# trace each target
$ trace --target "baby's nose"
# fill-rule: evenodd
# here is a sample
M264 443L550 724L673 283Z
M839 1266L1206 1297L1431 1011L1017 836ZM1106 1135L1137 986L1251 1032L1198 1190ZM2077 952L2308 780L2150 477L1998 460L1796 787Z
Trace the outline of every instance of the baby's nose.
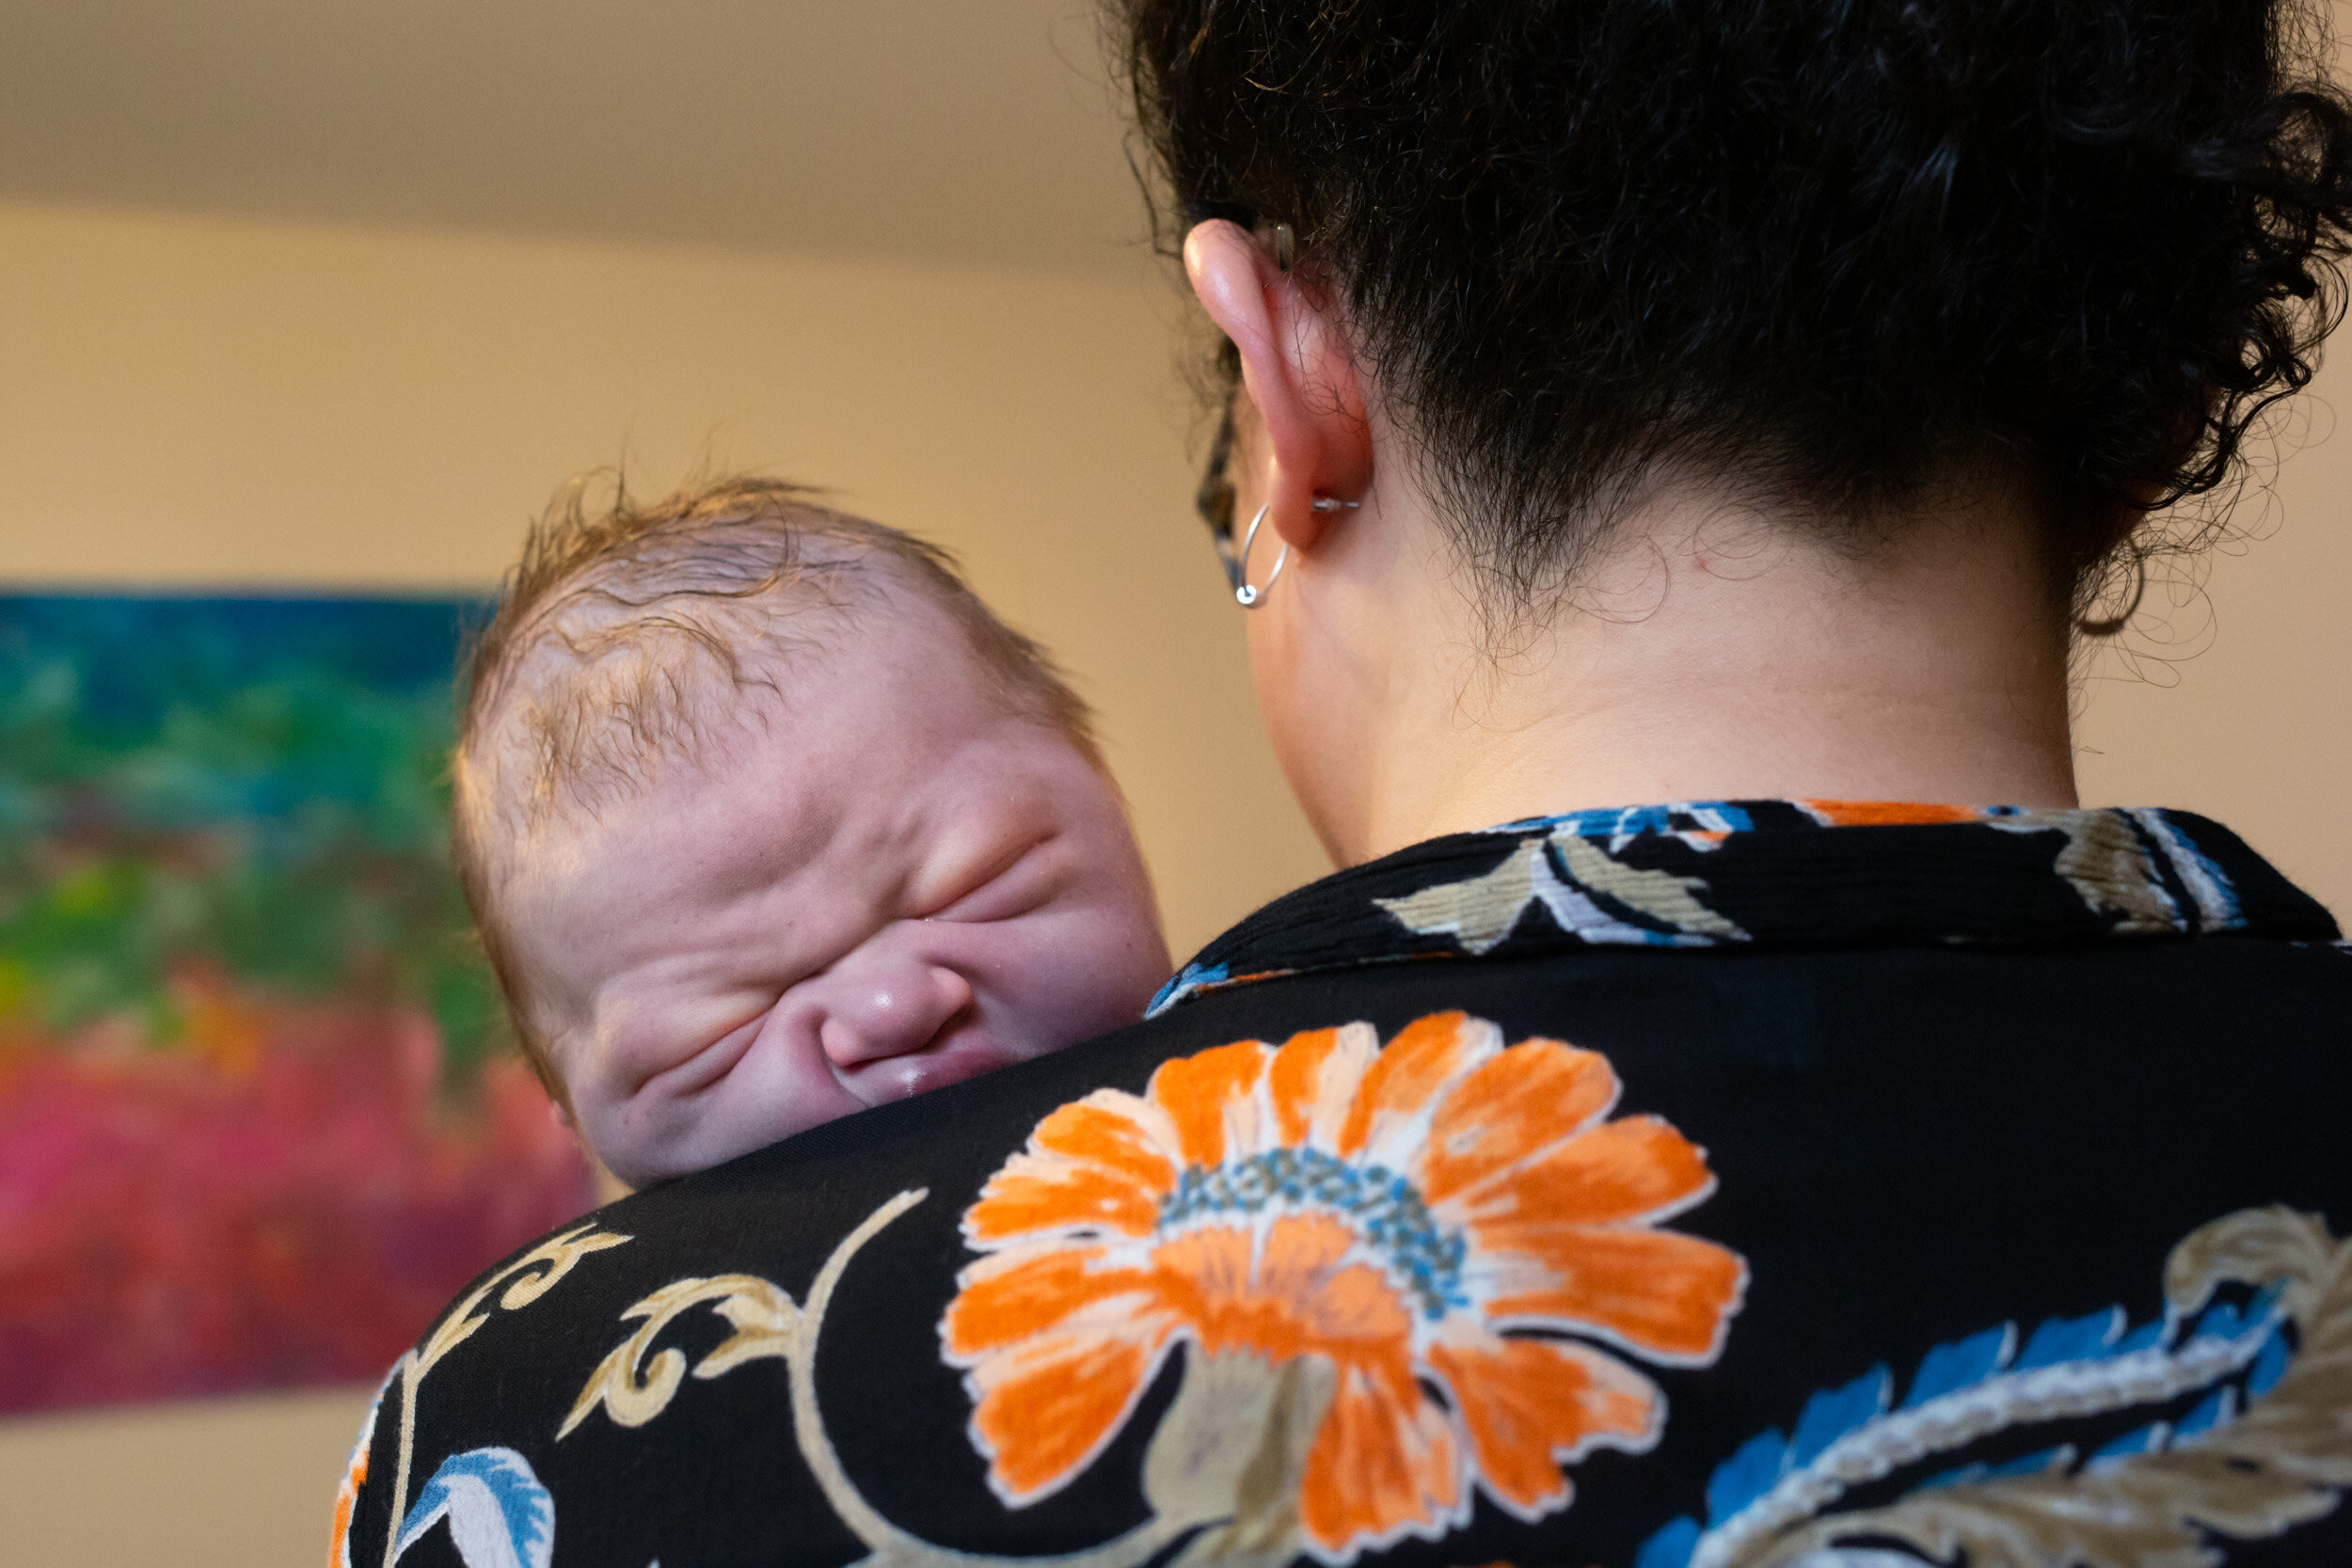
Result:
M929 964L910 963L841 975L842 985L818 1028L819 1044L834 1066L847 1069L924 1049L949 1021L971 1005L974 996L968 981L953 971Z

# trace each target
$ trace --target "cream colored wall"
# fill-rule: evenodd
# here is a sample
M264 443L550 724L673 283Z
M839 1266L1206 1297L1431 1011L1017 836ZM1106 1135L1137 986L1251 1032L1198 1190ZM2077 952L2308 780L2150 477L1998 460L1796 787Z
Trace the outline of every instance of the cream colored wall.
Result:
M2238 534L2191 568L2158 572L2131 630L2093 660L2078 700L2077 778L2086 801L2185 806L2221 820L2352 926L2352 332L2345 333L2331 363L2288 416L2275 447L2286 455L2241 502L2233 520Z
M702 454L839 486L845 504L951 544L993 603L1060 651L1102 709L1181 954L1252 906L1323 869L1256 731L1232 610L1188 508L1187 404L1170 373L1173 310L1159 280L1046 280L1009 274L0 207L0 582L400 589L482 585L497 576L547 490L569 471L623 458L651 484L673 480ZM2170 618L2184 635L2209 608L2217 634L2169 687L2122 677L2107 659L2087 689L2082 771L2087 799L2193 806L2227 819L2321 896L2352 911L2352 816L2337 801L2352 765L2352 620L2337 608L2352 586L2352 433L2290 462L2270 508L2274 536L2214 562L2205 599ZM0 1555L13 1563L290 1563L311 1560L361 1394L342 1391L0 1424ZM2352 356L2316 389L2352 388Z
M1111 759L1132 797L1177 947L1186 948L1320 866L1253 722L1232 604L1188 502L1187 405L1174 382L1165 301L1139 266L1127 282L1043 280L1009 274L0 207L0 581L400 589L494 583L549 489L573 471L623 460L653 486L674 482L703 455L838 487L842 505L946 542L998 610L1058 651L1103 712Z
M326 1560L331 1501L370 1396L366 1391L335 1389L0 1421L0 1562L11 1568L311 1568Z

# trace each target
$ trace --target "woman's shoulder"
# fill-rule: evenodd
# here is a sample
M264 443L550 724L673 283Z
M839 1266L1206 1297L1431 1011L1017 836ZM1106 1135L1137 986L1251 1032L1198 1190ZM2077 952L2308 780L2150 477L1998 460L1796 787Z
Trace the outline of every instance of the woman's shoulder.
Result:
M483 1277L395 1371L361 1451L351 1539L361 1562L405 1543L461 1554L469 1530L507 1530L518 1563L559 1530L600 1558L749 1549L794 1561L1063 1553L1140 1565L1184 1541L1265 1561L1368 1560L1421 1540L1454 1555L1641 1564L1746 1561L1852 1537L1912 1543L1924 1560L2019 1529L2056 1566L2086 1509L2154 1546L2287 1528L2333 1506L2331 1340L2352 1323L2352 1187L2337 1155L2352 1095L2343 1035L2258 1050L2173 995L2119 1014L2114 991L2065 984L2056 956L1962 950L1921 955L1784 954L1724 963L1637 950L1455 966L1395 965L1235 988L1062 1056L840 1124L587 1216Z
M1735 893L1729 817L1517 825L1309 891L1333 932L1387 920L1399 950L1245 970L1184 990L1148 1022L1038 1062L838 1123L582 1218L483 1276L396 1370L357 1462L353 1560L453 1552L495 1528L521 1563L555 1534L612 1560L1056 1555L1139 1567L1172 1551L1342 1562L1387 1556L1661 1565L1790 1560L1851 1538L1943 1561L1955 1544L2023 1540L2026 1562L2072 1560L2074 1520L2096 1513L2145 1555L2217 1531L2318 1539L2339 1486L2331 1338L2352 1330L2352 1172L2340 1158L2352 1096L2352 962L2310 904L2192 817L2134 813L1856 823L1811 838L1850 856L1824 919L1900 916L1925 934L1836 941L1762 940L1765 884ZM1996 897L2049 925L2046 939L1926 930ZM1923 911L1919 889L1937 880L2035 883ZM1594 941L1575 897L1643 940Z

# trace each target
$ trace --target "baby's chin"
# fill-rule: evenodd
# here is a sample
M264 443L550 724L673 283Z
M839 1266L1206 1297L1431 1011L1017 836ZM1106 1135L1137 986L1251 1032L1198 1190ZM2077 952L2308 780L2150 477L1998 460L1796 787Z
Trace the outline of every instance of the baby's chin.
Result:
M867 1107L880 1106L961 1083L1018 1063L1024 1056L1000 1046L983 1035L963 1034L919 1052L870 1063L836 1074L846 1090Z

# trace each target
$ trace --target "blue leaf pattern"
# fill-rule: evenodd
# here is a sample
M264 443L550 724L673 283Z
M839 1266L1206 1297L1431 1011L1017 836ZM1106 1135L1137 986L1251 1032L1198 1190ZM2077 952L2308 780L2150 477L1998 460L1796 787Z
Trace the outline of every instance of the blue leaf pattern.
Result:
M1707 1491L1710 1523L1719 1523L1740 1513L1767 1492L1782 1477L1788 1447L1779 1432L1772 1429L1747 1441L1733 1456L1716 1468L1709 1480Z
M2042 1323L2021 1345L2015 1324L2006 1323L1929 1350L1913 1374L1903 1400L1890 1410L1895 1380L1884 1365L1807 1400L1790 1437L1772 1428L1750 1439L1712 1471L1707 1485L1708 1525L1683 1515L1654 1533L1640 1550L1635 1568L1703 1568L1730 1560L1744 1544L1832 1504L1850 1487L2017 1425L2168 1402L2202 1388L2207 1396L2176 1423L2153 1421L2109 1442L2090 1456L2092 1465L2153 1451L2232 1420L2241 1406L2239 1389L2221 1381L2245 1372L2245 1399L2258 1398L2282 1376L2291 1358L2276 1291L2266 1291L2241 1308L2217 1303L2184 1331L2177 1320L2160 1319L2130 1330L2122 1307ZM1917 1484L1920 1490L2049 1471L2074 1465L2077 1451L2070 1445L2049 1448L1995 1465L1974 1463L1947 1469Z
M1644 834L1673 835L1704 851L1714 848L1721 834L1754 831L1755 823L1749 813L1733 802L1697 802L1620 808L1595 808L1514 821L1482 831L1487 834L1502 835L1538 832L1565 832L1590 839L1606 840L1613 853Z
M1208 966L1191 963L1166 983L1147 1005L1146 1018L1155 1017L1195 992L1225 984L1230 978L1229 967L1222 964Z
M1923 1359L1901 1408L1912 1411L1934 1399L1976 1386L2001 1369L2014 1349L2015 1332L2012 1324L2003 1324L1955 1343L1934 1346Z
M1884 1413L1891 1396L1892 1375L1883 1364L1840 1388L1816 1393L1804 1409L1789 1446L1787 1467L1799 1470L1812 1464L1832 1442Z
M2233 1415L2234 1390L2226 1387L2217 1391L2201 1402L2174 1426L2172 1433L2173 1440L2193 1436L2227 1421Z
M1639 1550L1634 1560L1634 1568L1685 1568L1700 1537L1700 1528L1694 1519L1685 1516L1675 1520L1649 1538Z
M2282 1330L2274 1330L2259 1354L2249 1374L2246 1386L2249 1399L2257 1399L2267 1393L2285 1372L2291 1355Z
M2126 1319L2120 1307L2074 1320L2049 1319L2034 1331L2013 1366L2017 1370L2098 1357L2122 1338Z
M552 1551L554 1510L551 1498L524 1457L510 1448L496 1447L472 1449L445 1459L419 1494L398 1534L394 1560L446 1516L459 1557L468 1568L548 1568Z
M2072 1463L2077 1450L2070 1445L2045 1449L1999 1464L1974 1463L1931 1476L1917 1484L1913 1491L1925 1492L1958 1485L2018 1476L2042 1474Z

